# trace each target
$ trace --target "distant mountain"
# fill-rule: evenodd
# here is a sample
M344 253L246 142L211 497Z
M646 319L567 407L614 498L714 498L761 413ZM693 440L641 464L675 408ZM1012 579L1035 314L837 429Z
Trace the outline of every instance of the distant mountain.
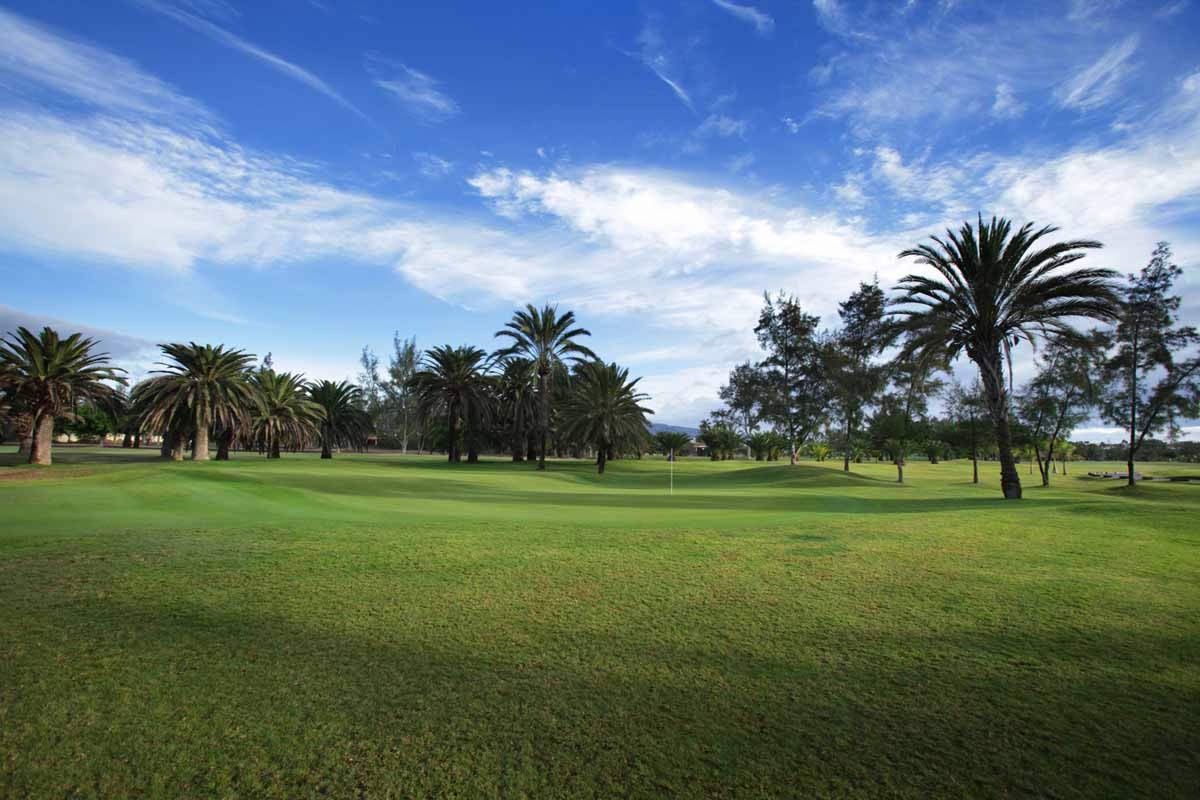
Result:
M649 427L652 433L657 433L661 431L674 432L680 432L685 433L694 438L699 435L699 428L688 427L652 422Z

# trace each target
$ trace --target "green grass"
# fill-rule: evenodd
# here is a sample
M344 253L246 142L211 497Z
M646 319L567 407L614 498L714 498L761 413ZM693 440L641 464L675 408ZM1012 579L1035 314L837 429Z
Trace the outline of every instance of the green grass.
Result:
M548 475L502 462L451 467L431 458L286 456L274 464L247 455L228 463L160 463L149 451L58 451L53 469L0 466L0 792L5 797L787 797L1195 797L1200 776L1200 485L1146 484L1133 490L1083 477L1083 464L1020 503L1003 502L991 464L980 488L969 483L969 463L912 464L901 487L888 465L862 465L845 477L837 464L768 465L688 460L677 465L675 496L667 496L664 461L617 461L602 478L583 463L553 463ZM1154 465L1150 474L1189 470Z

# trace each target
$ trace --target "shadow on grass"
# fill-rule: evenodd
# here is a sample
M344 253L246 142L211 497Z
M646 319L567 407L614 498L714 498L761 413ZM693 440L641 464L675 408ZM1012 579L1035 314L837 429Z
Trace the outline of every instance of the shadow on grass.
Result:
M1197 697L1178 698L1169 683L1134 682L1136 669L1153 670L1150 654L1179 652L1180 642L1134 629L1109 631L1105 636L1039 635L1032 626L1009 635L977 631L937 635L877 635L865 640L850 629L827 629L797 647L794 658L765 657L720 634L717 622L702 623L689 637L663 629L658 636L613 635L530 623L512 640L501 629L486 637L432 619L421 635L376 627L355 631L332 609L322 608L303 626L248 605L235 612L175 597L150 606L109 597L28 610L40 630L58 630L75 654L46 671L41 648L22 650L16 686L35 680L8 705L13 726L0 739L21 756L7 762L8 786L18 793L37 784L148 791L187 784L191 795L262 793L263 780L276 796L367 794L683 796L958 796L1015 796L1184 796L1200 777L1200 737L1189 716ZM78 724L95 716L103 726Z

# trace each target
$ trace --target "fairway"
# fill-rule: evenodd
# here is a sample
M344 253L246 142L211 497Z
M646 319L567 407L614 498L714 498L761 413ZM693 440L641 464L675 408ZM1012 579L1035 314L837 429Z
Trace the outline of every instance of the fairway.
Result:
M911 463L900 486L891 465L785 464L684 459L676 466L673 496L662 458L613 461L603 477L587 462L552 462L548 473L504 461L451 465L433 457L284 455L278 462L238 453L232 462L164 463L153 450L56 450L54 471L24 467L6 446L0 462L0 797L931 797L1193 797L1200 782L1200 484L1142 484L1135 490L1082 476L1096 465L1075 464L1045 490L1020 466L1026 500L1003 502L995 464L981 465L984 483L970 484L970 462ZM1144 465L1149 474L1190 474L1197 466Z

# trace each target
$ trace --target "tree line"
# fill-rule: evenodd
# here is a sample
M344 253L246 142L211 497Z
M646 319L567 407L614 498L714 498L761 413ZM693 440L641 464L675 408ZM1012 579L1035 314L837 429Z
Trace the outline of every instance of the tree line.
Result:
M1200 334L1177 321L1180 299L1172 290L1181 273L1166 243L1159 243L1145 268L1121 281L1115 271L1085 267L1064 270L1101 245L1093 241L1049 241L1056 228L1026 225L1014 231L1007 219L976 223L901 253L929 270L903 277L889 298L877 282L861 284L838 308L838 326L829 330L790 293L766 294L755 332L764 357L735 366L719 393L723 404L701 424L700 435L711 458L728 458L742 450L755 459L774 460L786 452L793 464L804 449L821 460L840 451L845 472L869 454L894 462L901 482L906 459L916 451L935 463L947 454L969 455L975 463L976 483L980 456L999 460L1003 496L1018 499L1022 492L1017 456L1037 465L1043 486L1074 449L1068 438L1074 429L1095 415L1127 432L1123 453L1132 485L1137 454L1160 433L1174 439L1182 420L1200 415ZM1013 385L1012 350L1023 341L1035 347L1035 374L1020 389ZM976 366L979 378L964 385L949 380L952 361L964 354ZM1099 321L1097 329L1080 331L1071 321ZM945 407L940 418L930 412L935 398Z
M926 269L903 277L888 296L877 282L863 283L838 306L838 326L828 329L790 293L766 294L754 331L764 356L736 366L719 392L723 405L701 424L700 435L712 457L796 458L804 450L823 460L838 452L845 471L869 454L894 462L900 482L907 458L917 452L934 462L950 454L974 459L994 457L1000 464L1003 496L1021 497L1018 455L1037 465L1043 485L1071 452L1070 432L1095 415L1125 430L1129 483L1138 453L1164 431L1172 439L1182 420L1200 415L1200 333L1177 322L1181 300L1172 290L1181 273L1166 242L1158 244L1146 268L1121 280L1115 271L1076 265L1099 241L1053 241L1054 227L1014 226L1007 220L980 218L899 254ZM472 345L443 345L423 351L397 334L385 378L375 353L364 347L358 383L307 380L241 350L195 343L162 345L162 367L132 388L90 338L20 328L0 341L0 411L11 419L31 463L49 463L55 425L113 425L125 432L125 446L138 446L143 433L161 436L163 457L180 460L190 445L193 459L227 458L232 447L256 450L269 457L318 444L327 459L339 448L364 448L372 438L390 447L442 450L451 462L476 462L482 452L505 452L545 470L547 456L594 456L600 473L610 459L657 448L672 457L690 443L677 433L648 434L646 399L627 369L600 359L583 342L592 334L576 324L574 312L527 305L494 334L499 346L490 352ZM1013 386L1012 352L1022 341L1035 347L1035 373L1022 387ZM952 362L964 354L977 368L978 377L964 386L949 380ZM1101 326L1087 331L1073 326L1090 320ZM940 417L930 411L938 399L944 409Z
M364 348L360 383L307 380L302 374L275 370L270 353L260 362L243 350L192 342L159 345L163 359L146 379L130 387L122 370L111 365L94 340L77 333L64 338L48 326L38 334L22 327L0 341L0 411L10 419L30 463L51 464L55 426L123 431L125 447L140 447L143 435L160 436L162 457L181 461L190 447L192 460L210 460L228 460L232 449L256 450L268 458L318 445L323 459L342 448L365 449L381 424L399 432L405 450L414 432L418 442L446 452L450 462L477 461L480 453L509 449L514 461L533 460L544 470L548 451L577 456L595 454L600 473L610 459L649 447L646 399L627 369L601 360L580 341L591 333L575 324L574 312L530 305L516 313L496 337L502 345L490 354L479 347L444 345L420 353L412 340L396 339L389 381L379 380L377 359Z

